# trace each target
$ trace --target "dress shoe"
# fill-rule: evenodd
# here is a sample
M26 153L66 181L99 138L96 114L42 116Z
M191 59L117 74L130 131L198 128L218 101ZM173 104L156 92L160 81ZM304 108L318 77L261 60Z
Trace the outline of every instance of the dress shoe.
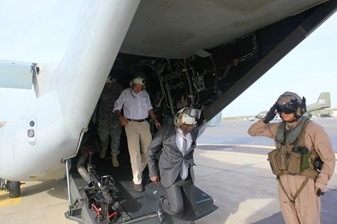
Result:
M117 155L112 155L112 163L113 167L119 167L119 162L117 158Z
M134 184L134 189L138 192L143 192L144 190L142 184Z
M165 217L165 213L163 211L160 204L159 205L156 213L159 223L163 224L165 223L164 221Z

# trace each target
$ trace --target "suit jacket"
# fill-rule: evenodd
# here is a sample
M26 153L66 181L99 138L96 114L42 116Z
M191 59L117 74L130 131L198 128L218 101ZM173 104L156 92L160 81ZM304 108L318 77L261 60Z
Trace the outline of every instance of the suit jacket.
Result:
M193 169L194 163L193 155L196 144L196 139L198 135L198 127L193 128L191 132L193 142L184 157L176 144L176 136L177 132L174 124L169 125L161 127L161 128L155 136L149 146L147 151L149 174L150 177L155 176L160 176L162 185L165 187L171 186L176 180L180 172L183 160L186 160L189 164L189 172L191 176L193 183L194 181L194 173Z

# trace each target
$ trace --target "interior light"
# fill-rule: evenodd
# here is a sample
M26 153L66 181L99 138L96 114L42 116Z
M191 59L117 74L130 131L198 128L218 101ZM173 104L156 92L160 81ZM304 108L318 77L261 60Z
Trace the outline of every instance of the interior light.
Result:
M35 135L35 131L32 129L28 129L27 131L27 135L28 137L33 138Z
M29 124L32 128L35 124L35 123L32 119L29 123Z

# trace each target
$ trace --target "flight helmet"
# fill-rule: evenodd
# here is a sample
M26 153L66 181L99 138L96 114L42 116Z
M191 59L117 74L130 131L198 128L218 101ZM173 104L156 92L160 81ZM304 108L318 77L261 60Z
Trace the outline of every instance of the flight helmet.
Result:
M183 124L192 125L194 125L198 122L195 120L200 118L201 111L199 109L186 107L181 109L177 112L174 120L175 126L179 127L180 126Z
M107 83L111 83L115 81L116 81L113 77L109 76L108 75L106 82Z
M135 77L134 79L133 77L132 84L136 84L143 85L144 87L145 83L145 80L141 77Z
M277 99L277 111L281 114L282 112L290 114L290 113L294 113L296 117L296 118L300 118L306 111L306 100L303 96L303 98L300 98L298 94L291 92L288 91L284 93Z

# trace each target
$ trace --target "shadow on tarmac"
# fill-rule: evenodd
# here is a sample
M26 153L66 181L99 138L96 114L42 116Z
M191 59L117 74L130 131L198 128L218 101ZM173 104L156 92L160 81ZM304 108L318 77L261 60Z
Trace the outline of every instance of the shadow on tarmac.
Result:
M335 210L336 206L329 206L337 203L337 189L334 189L324 194L321 199L322 206L321 207L321 223L324 224L335 224L337 221L337 214ZM268 224L272 223L285 224L283 217L281 212L279 212L275 214L258 222L254 223L255 224Z
M64 200L68 200L67 197L66 181L67 180L64 179L60 180L56 180L42 181L36 184L25 186L25 182L23 182L21 186L22 192L22 197L25 197L34 195L38 193L45 192L51 196L60 199Z

